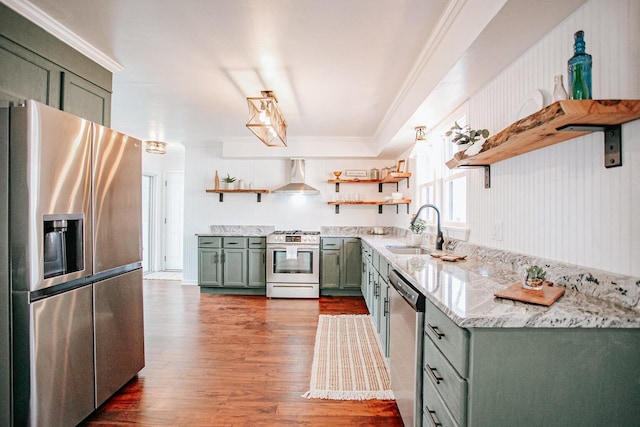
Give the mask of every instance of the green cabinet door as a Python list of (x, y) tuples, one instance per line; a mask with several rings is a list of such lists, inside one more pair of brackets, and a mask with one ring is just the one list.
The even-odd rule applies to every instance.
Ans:
[(248, 287), (266, 287), (266, 249), (248, 249)]
[(244, 249), (224, 249), (223, 258), (223, 267), (224, 287), (246, 287), (248, 282), (247, 277), (247, 251)]
[(349, 289), (360, 288), (361, 284), (361, 248), (360, 239), (356, 238), (344, 238), (342, 245), (342, 261), (341, 270), (342, 276), (341, 287), (344, 289)]
[(199, 248), (198, 253), (198, 275), (199, 279), (198, 284), (201, 286), (206, 286), (221, 287), (223, 283), (222, 281), (223, 275), (221, 266), (222, 256), (222, 249), (218, 248)]
[(381, 277), (380, 284), (380, 318), (378, 323), (379, 329), (378, 333), (380, 338), (383, 351), (385, 356), (389, 358), (389, 318), (390, 297), (389, 295), (390, 289), (388, 281)]
[(321, 274), (320, 272), (321, 281), (320, 285), (321, 289), (335, 289), (340, 288), (340, 250), (336, 249), (329, 249), (327, 250), (323, 249), (321, 253)]
[(60, 70), (52, 63), (28, 50), (0, 36), (0, 98), (8, 101), (17, 102), (32, 99), (44, 104), (59, 108), (60, 81)]
[(88, 81), (70, 72), (63, 72), (62, 83), (63, 81), (62, 102), (61, 109), (72, 114), (82, 117), (99, 124), (110, 127), (111, 102), (111, 93)]
[(360, 291), (363, 273), (362, 268), (361, 242), (359, 238), (333, 238), (330, 237), (322, 239), (321, 250), (321, 262), (320, 281), (321, 289), (329, 289), (347, 291), (342, 293), (344, 295), (351, 295)]

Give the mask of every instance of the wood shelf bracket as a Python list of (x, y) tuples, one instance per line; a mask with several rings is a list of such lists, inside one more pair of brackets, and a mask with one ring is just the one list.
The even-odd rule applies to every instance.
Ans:
[(608, 126), (602, 125), (593, 125), (589, 124), (585, 125), (577, 124), (569, 124), (558, 128), (557, 131), (566, 131), (591, 132), (602, 131), (604, 135), (604, 164), (605, 168), (609, 168), (622, 166), (622, 152), (621, 147), (622, 143), (621, 132), (621, 124)]

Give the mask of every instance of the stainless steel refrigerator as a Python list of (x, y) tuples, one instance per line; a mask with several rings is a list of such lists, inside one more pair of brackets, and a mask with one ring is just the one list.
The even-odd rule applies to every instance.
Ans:
[[(141, 247), (141, 141), (33, 101), (27, 101), (24, 106), (11, 107), (0, 112), (0, 138), (6, 147), (0, 156), (8, 157), (8, 219), (0, 227), (8, 230), (9, 265), (1, 280), (9, 283), (10, 298), (2, 305), (10, 314), (10, 369), (12, 420), (13, 425), (49, 426), (76, 425), (136, 374), (144, 365)], [(0, 164), (7, 162), (6, 158), (0, 158)]]

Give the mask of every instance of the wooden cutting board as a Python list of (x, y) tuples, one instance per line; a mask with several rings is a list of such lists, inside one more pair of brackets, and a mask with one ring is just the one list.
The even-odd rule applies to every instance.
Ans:
[(566, 288), (558, 287), (553, 287), (551, 282), (545, 280), (545, 286), (540, 290), (531, 290), (523, 288), (519, 282), (493, 294), (497, 297), (524, 302), (548, 306), (552, 305), (556, 301), (564, 294)]

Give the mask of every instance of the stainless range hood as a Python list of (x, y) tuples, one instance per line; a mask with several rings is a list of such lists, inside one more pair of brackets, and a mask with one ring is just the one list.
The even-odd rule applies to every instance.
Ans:
[(319, 190), (305, 184), (305, 159), (293, 158), (291, 161), (291, 174), (290, 183), (273, 191), (273, 193), (290, 193), (314, 195), (319, 194)]

